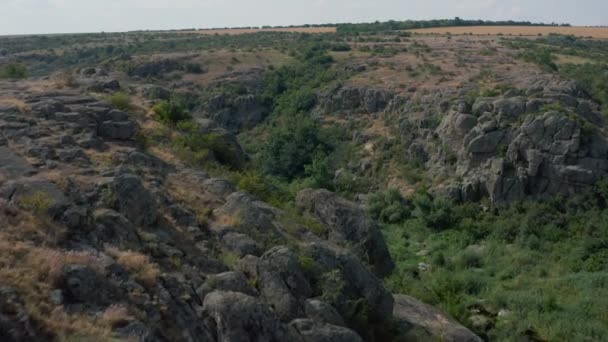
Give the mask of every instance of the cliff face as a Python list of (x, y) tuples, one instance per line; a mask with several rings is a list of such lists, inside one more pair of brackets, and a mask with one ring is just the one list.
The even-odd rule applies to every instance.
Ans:
[[(396, 300), (383, 286), (382, 279), (394, 266), (378, 227), (358, 206), (325, 190), (303, 190), (296, 202), (303, 216), (294, 216), (240, 191), (230, 182), (180, 164), (169, 163), (135, 147), (138, 121), (123, 111), (113, 110), (108, 102), (73, 91), (22, 94), (26, 110), (8, 106), (0, 108), (0, 203), (2, 271), (0, 337), (8, 341), (60, 339), (65, 338), (130, 338), (143, 341), (183, 340), (196, 341), (335, 341), (381, 340), (403, 335), (430, 336), (466, 336), (470, 340), (478, 340), (472, 333), (450, 320), (446, 326), (434, 327), (427, 321), (439, 319), (437, 314), (408, 314), (409, 310), (426, 307), (415, 300)], [(318, 222), (312, 230), (309, 221)]]

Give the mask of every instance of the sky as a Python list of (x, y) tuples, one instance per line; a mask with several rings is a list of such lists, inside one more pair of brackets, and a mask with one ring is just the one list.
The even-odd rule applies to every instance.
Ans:
[(172, 29), (275, 25), (290, 25), (353, 22), (367, 22), (379, 20), (436, 19), (460, 17), (466, 19), (503, 20), (524, 20), (536, 22), (566, 22), (575, 25), (608, 25), (608, 0), (372, 0), (0, 0), (0, 35), (11, 34), (58, 33)]

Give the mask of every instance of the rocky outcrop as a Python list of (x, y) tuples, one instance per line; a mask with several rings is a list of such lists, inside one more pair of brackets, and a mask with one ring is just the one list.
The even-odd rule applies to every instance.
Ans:
[(461, 325), (453, 319), (438, 309), (423, 303), (411, 297), (403, 295), (395, 295), (394, 316), (394, 320), (406, 339), (417, 340), (437, 340), (453, 342), (481, 342), (483, 340)]
[[(56, 319), (79, 319), (97, 324), (103, 332), (117, 338), (146, 341), (360, 341), (398, 338), (393, 332), (394, 300), (380, 278), (390, 274), (394, 266), (380, 231), (358, 206), (325, 190), (305, 190), (298, 195), (297, 208), (323, 226), (315, 233), (291, 217), (297, 214), (280, 210), (238, 189), (230, 181), (198, 171), (138, 148), (132, 140), (137, 125), (125, 112), (113, 110), (108, 103), (72, 90), (23, 95), (31, 111), (0, 107), (0, 221), (10, 227), (1, 231), (3, 239), (16, 233), (15, 252), (20, 261), (37, 263), (31, 278), (40, 293), (21, 297), (18, 291), (0, 289), (0, 340), (46, 340), (56, 338), (39, 332), (49, 330), (48, 319), (28, 314), (33, 298), (48, 297), (45, 309)], [(215, 138), (217, 157), (241, 164), (246, 158), (234, 135), (208, 119), (200, 125), (201, 132)], [(376, 91), (364, 91), (359, 106), (372, 113), (383, 107), (390, 96)], [(422, 159), (428, 152), (423, 144), (410, 152)], [(96, 78), (97, 70), (83, 70), (83, 77)], [(32, 291), (28, 284), (20, 292)], [(8, 259), (15, 268), (23, 266)]]
[(318, 107), (314, 111), (320, 115), (324, 115), (334, 113), (355, 113), (357, 111), (370, 114), (379, 112), (385, 109), (394, 95), (386, 90), (364, 87), (343, 86), (345, 87), (332, 88), (319, 95), (318, 102)]
[(327, 228), (329, 240), (343, 246), (349, 246), (362, 260), (366, 260), (371, 266), (374, 273), (381, 277), (389, 275), (394, 266), (383, 237), (377, 225), (367, 216), (363, 210), (356, 205), (326, 190), (304, 190), (297, 195), (296, 206), (303, 212), (314, 216), (320, 220)]
[(217, 341), (230, 342), (263, 341), (273, 342), (294, 341), (300, 341), (298, 334), (291, 328), (283, 324), (268, 307), (253, 297), (241, 293), (233, 292), (228, 292), (216, 291), (207, 295), (204, 300), (203, 308), (208, 317)]
[(257, 273), (261, 292), (266, 302), (270, 304), (275, 310), (278, 316), (284, 321), (289, 321), (298, 317), (304, 317), (304, 301), (312, 296), (312, 289), (299, 265), (298, 260), (295, 254), (285, 247), (275, 247), (262, 255), (257, 264)]
[(272, 109), (255, 95), (249, 94), (235, 96), (223, 93), (213, 96), (207, 100), (199, 112), (194, 113), (195, 118), (205, 118), (210, 119), (217, 123), (220, 127), (227, 129), (231, 132), (236, 133), (253, 128), (265, 119)]
[[(521, 82), (524, 89), (511, 89), (496, 97), (478, 97), (470, 103), (463, 99), (445, 100), (450, 93), (428, 95), (415, 100), (416, 106), (411, 105), (412, 101), (395, 98), (389, 105), (386, 111), (399, 115), (402, 138), (409, 142), (407, 154), (410, 160), (423, 164), (429, 174), (450, 180), (432, 190), (434, 194), (457, 201), (477, 200), (488, 196), (495, 204), (503, 204), (530, 198), (547, 198), (558, 195), (568, 196), (584, 190), (608, 173), (605, 160), (608, 155), (608, 139), (603, 129), (604, 123), (598, 109), (574, 83), (548, 77), (535, 76)], [(424, 120), (430, 116), (442, 118), (440, 124), (431, 131)], [(437, 139), (443, 146), (438, 150), (434, 144)], [(560, 110), (543, 109), (545, 105), (550, 105)], [(426, 108), (427, 113), (419, 113), (420, 108)], [(454, 175), (461, 179), (456, 183)]]

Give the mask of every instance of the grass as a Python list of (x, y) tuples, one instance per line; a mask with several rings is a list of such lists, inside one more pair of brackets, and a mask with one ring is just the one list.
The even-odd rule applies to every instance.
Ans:
[[(430, 225), (427, 218), (414, 217), (399, 224), (385, 224), (382, 229), (397, 267), (396, 271), (386, 282), (387, 287), (394, 292), (408, 294), (443, 309), (481, 336), (492, 341), (519, 341), (525, 336), (534, 335), (541, 341), (591, 341), (604, 340), (608, 334), (608, 317), (604, 309), (608, 303), (608, 244), (604, 235), (607, 226), (602, 222), (608, 215), (601, 192), (573, 199), (555, 201), (544, 203), (523, 203), (499, 210), (482, 211), (475, 205), (452, 205), (450, 211), (450, 223), (439, 230)], [(472, 308), (481, 308), (488, 312), (486, 324), (475, 323), (471, 318), (474, 314)], [(427, 270), (419, 269), (419, 262), (431, 265)]]
[(108, 100), (115, 109), (126, 111), (130, 110), (132, 107), (131, 97), (127, 93), (121, 92), (116, 92), (109, 96)]
[(31, 194), (31, 195), (19, 197), (18, 202), (19, 207), (23, 209), (31, 212), (37, 216), (42, 217), (47, 215), (49, 210), (54, 203), (52, 199), (47, 193), (38, 191)]
[(151, 262), (148, 256), (138, 252), (130, 251), (123, 251), (113, 247), (109, 246), (105, 248), (107, 253), (115, 258), (117, 263), (135, 274), (137, 281), (147, 287), (151, 287), (155, 285), (157, 280), (161, 273), (158, 265)]

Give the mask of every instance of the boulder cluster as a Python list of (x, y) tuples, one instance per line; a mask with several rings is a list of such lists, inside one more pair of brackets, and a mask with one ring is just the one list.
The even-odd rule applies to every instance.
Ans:
[[(301, 216), (318, 223), (319, 227), (313, 229), (282, 211), (244, 192), (238, 192), (232, 183), (182, 165), (169, 163), (137, 148), (134, 139), (138, 124), (127, 113), (115, 110), (105, 101), (67, 91), (24, 95), (26, 110), (4, 105), (0, 110), (0, 220), (18, 221), (20, 210), (32, 210), (50, 220), (48, 224), (62, 231), (56, 238), (57, 260), (52, 283), (46, 285), (48, 302), (75, 314), (98, 318), (118, 307), (127, 309), (128, 317), (113, 325), (113, 333), (120, 337), (143, 341), (382, 341), (399, 337), (421, 340), (481, 341), (478, 337), (438, 310), (405, 296), (395, 296), (384, 287), (382, 279), (391, 273), (394, 266), (379, 228), (357, 205), (325, 190), (305, 190), (297, 196), (296, 205)], [(29, 315), (21, 293), (12, 288), (0, 288), (0, 340), (48, 340), (52, 335), (37, 318)]]

